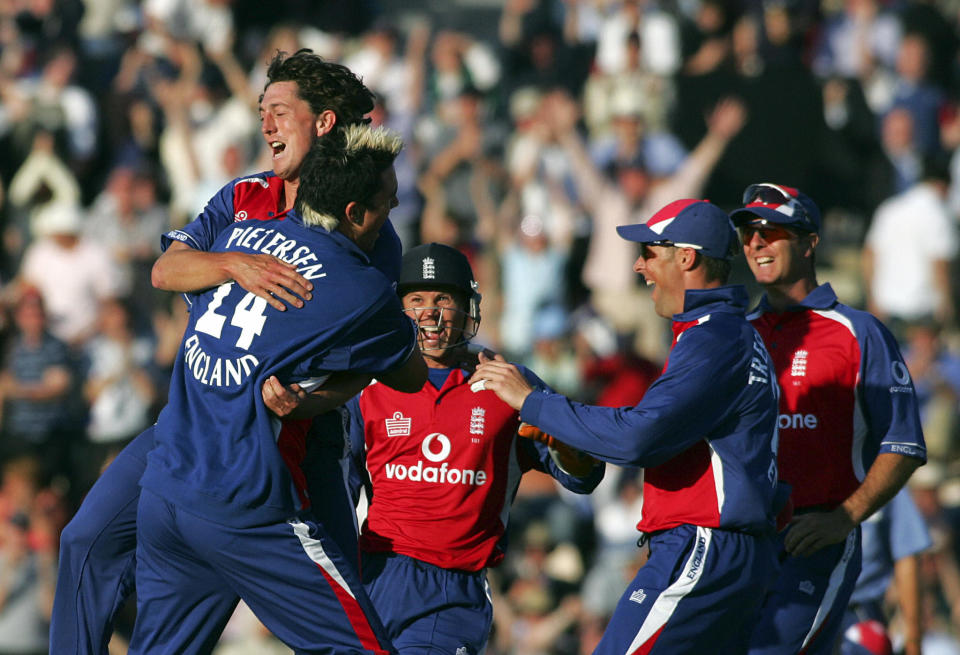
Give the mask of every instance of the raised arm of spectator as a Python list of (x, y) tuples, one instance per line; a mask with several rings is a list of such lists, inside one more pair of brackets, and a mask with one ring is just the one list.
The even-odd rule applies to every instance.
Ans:
[(10, 202), (14, 205), (23, 206), (31, 203), (35, 195), (42, 187), (46, 187), (53, 195), (51, 202), (61, 202), (74, 205), (80, 201), (80, 188), (75, 176), (54, 152), (54, 140), (51, 134), (41, 131), (34, 136), (31, 152), (10, 181), (9, 196)]
[(589, 212), (593, 213), (596, 209), (596, 200), (604, 193), (614, 189), (592, 161), (580, 135), (576, 132), (576, 125), (579, 118), (579, 109), (575, 100), (563, 91), (556, 91), (543, 100), (542, 109), (544, 119), (558, 143), (562, 146), (570, 159), (574, 180), (580, 200)]
[(409, 87), (407, 92), (408, 106), (408, 111), (411, 116), (419, 115), (423, 102), (425, 85), (427, 52), (431, 34), (431, 24), (426, 20), (418, 20), (412, 26), (407, 35), (406, 46), (404, 57), (406, 66), (409, 72)]
[(677, 198), (700, 196), (704, 185), (713, 171), (729, 143), (743, 127), (747, 117), (746, 108), (740, 100), (733, 98), (726, 98), (719, 101), (707, 118), (708, 132), (690, 153), (673, 176), (652, 188), (650, 192), (649, 201), (650, 206), (661, 206)]

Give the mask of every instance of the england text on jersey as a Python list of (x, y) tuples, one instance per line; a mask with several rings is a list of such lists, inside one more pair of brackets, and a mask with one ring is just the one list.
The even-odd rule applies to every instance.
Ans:
[(259, 361), (253, 354), (247, 354), (235, 359), (212, 357), (200, 347), (197, 335), (192, 335), (185, 341), (184, 356), (186, 366), (190, 371), (195, 379), (203, 384), (213, 386), (239, 386), (259, 365)]

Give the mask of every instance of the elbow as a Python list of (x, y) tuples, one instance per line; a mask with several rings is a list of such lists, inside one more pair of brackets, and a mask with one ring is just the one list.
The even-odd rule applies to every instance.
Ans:
[(151, 283), (154, 288), (162, 290), (171, 290), (169, 276), (164, 265), (163, 259), (162, 255), (154, 264), (151, 270)]

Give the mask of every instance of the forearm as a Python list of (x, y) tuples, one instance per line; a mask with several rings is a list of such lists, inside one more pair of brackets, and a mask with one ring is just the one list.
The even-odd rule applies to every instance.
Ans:
[(574, 181), (581, 201), (589, 211), (596, 211), (596, 198), (606, 190), (607, 186), (602, 176), (591, 159), (579, 135), (572, 130), (559, 136), (559, 141), (570, 160), (572, 167)]
[(651, 421), (644, 413), (633, 408), (613, 408), (583, 405), (556, 394), (545, 394), (535, 391), (525, 399), (521, 411), (522, 420), (539, 428), (561, 442), (599, 460), (623, 466), (653, 466), (669, 458), (663, 449), (668, 437), (657, 428), (670, 421)]
[(894, 572), (897, 594), (903, 621), (904, 638), (908, 653), (919, 653), (919, 646), (922, 639), (923, 629), (921, 606), (921, 595), (918, 556), (913, 555), (897, 559), (894, 565)]
[(320, 388), (306, 395), (297, 407), (285, 418), (298, 419), (311, 418), (342, 406), (369, 384), (371, 378), (370, 374), (346, 371), (332, 374)]
[(934, 272), (934, 280), (938, 293), (938, 317), (942, 320), (949, 321), (952, 317), (952, 295), (950, 269), (950, 262), (946, 260), (937, 260), (933, 262)]
[(229, 267), (231, 253), (213, 252), (197, 250), (176, 241), (155, 262), (152, 271), (151, 280), (154, 287), (163, 290), (179, 292), (193, 292), (217, 286), (232, 279)]
[(922, 463), (917, 459), (891, 453), (881, 453), (877, 457), (860, 486), (842, 504), (842, 508), (855, 525), (859, 524), (892, 499), (907, 481), (912, 473)]

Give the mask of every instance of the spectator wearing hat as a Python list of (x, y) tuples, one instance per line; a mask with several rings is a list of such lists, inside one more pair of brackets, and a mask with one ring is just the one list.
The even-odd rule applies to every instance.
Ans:
[(74, 204), (56, 203), (45, 206), (35, 217), (36, 228), (42, 236), (28, 248), (24, 255), (19, 276), (21, 280), (36, 287), (42, 296), (48, 313), (50, 333), (71, 346), (79, 346), (89, 338), (95, 329), (99, 302), (103, 299), (122, 294), (121, 278), (108, 250), (92, 238), (82, 236), (82, 222), (81, 209)]
[(872, 315), (841, 304), (829, 284), (818, 285), (814, 261), (821, 228), (820, 210), (811, 198), (794, 188), (762, 182), (748, 187), (743, 196), (744, 207), (730, 216), (740, 228), (744, 253), (752, 273), (766, 293), (751, 319), (769, 349), (780, 385), (778, 465), (782, 479), (792, 486), (793, 519), (779, 537), (781, 568), (774, 587), (769, 590), (751, 640), (750, 654), (831, 653), (861, 565), (860, 524), (892, 498), (926, 457), (914, 387), (893, 335)]
[(772, 364), (763, 344), (744, 316), (748, 297), (743, 286), (726, 286), (736, 236), (726, 212), (704, 200), (684, 199), (667, 204), (643, 224), (623, 225), (617, 230), (621, 237), (640, 244), (641, 253), (633, 268), (653, 286), (652, 297), (658, 315), (673, 319), (674, 342), (665, 370), (636, 406), (615, 408), (582, 405), (556, 393), (534, 390), (514, 365), (484, 357), (475, 374), (530, 425), (536, 425), (554, 439), (615, 465), (644, 467), (643, 512), (637, 528), (650, 543), (651, 557), (624, 591), (595, 653), (741, 653), (775, 569), (774, 519), (780, 497), (776, 464), (777, 387)]

